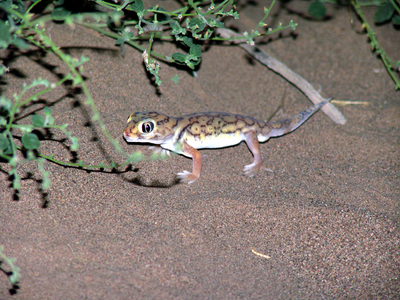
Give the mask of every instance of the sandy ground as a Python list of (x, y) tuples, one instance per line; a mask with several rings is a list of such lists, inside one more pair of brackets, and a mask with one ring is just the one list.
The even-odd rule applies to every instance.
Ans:
[[(320, 111), (292, 134), (270, 140), (261, 146), (267, 169), (254, 178), (247, 178), (241, 170), (253, 160), (246, 144), (218, 150), (202, 150), (203, 168), (200, 180), (191, 185), (177, 184), (175, 173), (191, 169), (191, 160), (179, 155), (163, 161), (140, 162), (118, 172), (100, 171), (89, 172), (45, 162), (45, 169), (51, 172), (52, 186), (45, 194), (40, 189), (40, 174), (34, 164), (20, 167), (19, 172), (23, 178), (21, 192), (17, 195), (12, 191), (5, 164), (0, 164), (0, 242), (7, 256), (16, 258), (22, 277), (18, 288), (13, 290), (5, 272), (0, 272), (0, 299), (323, 299), (356, 298), (387, 299), (400, 297), (399, 164), (400, 97), (379, 59), (371, 52), (365, 35), (357, 33), (361, 26), (347, 8), (327, 7), (331, 19), (324, 22), (312, 22), (295, 13), (277, 7), (267, 23), (276, 27), (279, 21), (286, 25), (291, 18), (299, 24), (294, 40), (286, 30), (281, 38), (267, 39), (260, 47), (311, 82), (326, 97), (369, 102), (370, 106), (347, 106), (339, 108), (349, 122), (337, 126)], [(106, 126), (127, 153), (140, 150), (150, 155), (147, 146), (127, 144), (121, 136), (129, 112), (155, 110), (174, 116), (203, 111), (223, 111), (267, 119), (279, 106), (284, 97), (284, 109), (274, 119), (294, 114), (311, 105), (310, 101), (293, 86), (234, 46), (213, 46), (206, 49), (196, 78), (184, 70), (162, 64), (161, 74), (163, 82), (160, 95), (145, 74), (140, 52), (128, 47), (124, 58), (113, 41), (87, 29), (49, 23), (46, 31), (63, 50), (76, 57), (87, 56), (90, 60), (85, 66), (86, 81)], [(64, 161), (80, 159), (89, 164), (125, 160), (112, 147), (96, 124), (90, 121), (91, 111), (85, 104), (83, 94), (73, 93), (66, 87), (61, 87), (48, 94), (21, 114), (20, 123), (29, 122), (29, 113), (50, 105), (57, 124), (68, 123), (73, 135), (79, 137), (80, 147), (75, 156), (68, 149), (61, 133), (54, 129), (52, 137), (42, 141), (41, 152)], [(2, 50), (1, 57), (13, 71), (2, 78), (1, 91), (9, 97), (21, 90), (22, 83), (40, 77), (56, 82), (59, 74), (66, 74), (67, 69), (53, 56), (34, 50), (24, 54)], [(400, 34), (389, 24), (376, 28), (379, 41), (391, 57), (398, 60)], [(240, 30), (251, 29), (262, 16), (262, 7), (254, 3), (241, 8), (241, 19), (235, 23)], [(169, 55), (176, 49), (165, 41), (154, 46), (158, 52)], [(294, 2), (289, 4), (293, 11), (306, 11), (307, 3)], [(267, 259), (253, 254), (251, 249), (271, 257)], [(170, 78), (179, 74), (179, 84), (173, 83)], [(367, 16), (372, 20), (372, 11), (367, 9)]]

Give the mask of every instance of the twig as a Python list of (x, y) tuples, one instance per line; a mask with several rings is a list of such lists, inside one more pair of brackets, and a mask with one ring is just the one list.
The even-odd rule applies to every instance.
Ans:
[[(264, 52), (260, 49), (255, 46), (252, 46), (248, 44), (239, 44), (239, 46), (245, 50), (256, 59), (260, 62), (265, 65), (270, 69), (284, 77), (298, 88), (315, 104), (321, 102), (325, 100), (314, 88), (311, 84), (299, 75), (291, 70), (286, 65)], [(342, 125), (346, 123), (346, 119), (332, 104), (328, 103), (321, 110), (333, 121), (338, 124), (342, 124)], [(225, 28), (218, 28), (217, 31), (221, 36), (227, 38), (233, 36), (238, 38), (239, 34), (229, 29)], [(247, 41), (243, 39), (241, 40), (234, 40), (233, 43), (242, 43)]]

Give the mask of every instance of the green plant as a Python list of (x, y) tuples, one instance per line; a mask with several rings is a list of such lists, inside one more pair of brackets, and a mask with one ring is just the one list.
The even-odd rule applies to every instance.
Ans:
[[(70, 148), (73, 151), (78, 150), (79, 144), (77, 138), (72, 136), (71, 132), (67, 131), (67, 124), (59, 125), (55, 125), (51, 110), (47, 105), (43, 109), (43, 116), (39, 114), (34, 114), (30, 115), (30, 124), (19, 124), (15, 122), (16, 115), (21, 113), (28, 103), (38, 100), (39, 96), (59, 86), (72, 77), (68, 75), (56, 83), (50, 84), (47, 80), (41, 79), (35, 80), (29, 85), (24, 84), (21, 94), (14, 94), (14, 102), (0, 95), (0, 158), (11, 167), (9, 174), (13, 179), (13, 189), (18, 190), (21, 188), (20, 179), (17, 170), (18, 165), (22, 165), (27, 162), (32, 161), (36, 162), (39, 170), (42, 175), (42, 190), (49, 189), (51, 183), (48, 172), (44, 169), (43, 165), (46, 160), (65, 166), (91, 169), (98, 168), (115, 168), (124, 166), (134, 161), (143, 160), (143, 155), (139, 152), (135, 152), (129, 156), (126, 162), (120, 165), (113, 163), (109, 166), (105, 166), (103, 162), (96, 166), (86, 165), (81, 161), (77, 163), (65, 162), (54, 159), (52, 155), (48, 156), (41, 154), (39, 150), (41, 143), (37, 135), (34, 131), (39, 131), (45, 129), (56, 129), (60, 130), (67, 136), (71, 143)], [(25, 99), (24, 98), (26, 92), (38, 86), (44, 86), (44, 89)], [(18, 129), (23, 135), (16, 139), (21, 141), (19, 147), (15, 141), (16, 137), (11, 132)], [(18, 150), (24, 153), (24, 158), (18, 157)]]
[[(400, 25), (400, 3), (396, 3), (394, 0), (385, 0), (381, 1), (377, 1), (370, 4), (376, 5), (378, 6), (376, 11), (374, 15), (374, 21), (376, 24), (380, 24), (385, 22), (392, 21), (394, 25)], [(361, 2), (356, 2), (360, 6), (365, 6), (365, 3)]]
[[(166, 11), (163, 7), (156, 5), (147, 9), (141, 0), (127, 0), (122, 4), (116, 4), (101, 0), (95, 0), (96, 3), (110, 10), (106, 22), (98, 22), (94, 24), (77, 20), (73, 22), (88, 27), (116, 40), (116, 45), (124, 49), (124, 45), (127, 44), (143, 52), (143, 56), (147, 69), (154, 77), (157, 85), (161, 84), (159, 73), (159, 64), (156, 59), (162, 60), (169, 63), (173, 63), (186, 66), (193, 70), (201, 61), (201, 44), (207, 41), (226, 41), (245, 38), (248, 43), (255, 44), (254, 39), (260, 36), (269, 34), (287, 28), (295, 29), (297, 25), (291, 21), (286, 27), (281, 24), (275, 29), (270, 28), (264, 33), (259, 33), (259, 28), (267, 26), (264, 22), (268, 16), (276, 0), (274, 0), (269, 9), (264, 8), (265, 15), (255, 28), (249, 32), (244, 32), (242, 36), (233, 38), (223, 38), (215, 36), (215, 28), (224, 28), (223, 18), (239, 19), (239, 14), (236, 10), (234, 0), (224, 0), (217, 4), (212, 1), (197, 1), (189, 0), (185, 6), (173, 11)], [(177, 52), (167, 55), (152, 52), (152, 45), (156, 40), (171, 41), (187, 49), (187, 53)], [(141, 47), (137, 41), (148, 40), (148, 48)], [(132, 11), (137, 17), (132, 18)], [(64, 16), (68, 12), (62, 12)]]
[[(51, 114), (51, 109), (46, 106), (43, 110), (44, 116), (37, 114), (32, 114), (30, 120), (32, 124), (19, 124), (15, 123), (16, 114), (29, 102), (37, 100), (39, 95), (43, 94), (60, 85), (68, 79), (67, 76), (56, 84), (51, 84), (46, 80), (41, 79), (35, 80), (29, 85), (24, 84), (22, 92), (18, 95), (14, 94), (14, 102), (0, 95), (0, 158), (4, 161), (12, 168), (9, 173), (13, 178), (13, 187), (16, 191), (20, 189), (20, 177), (17, 171), (17, 166), (25, 163), (29, 161), (36, 161), (43, 177), (42, 184), (43, 189), (49, 188), (50, 184), (49, 174), (43, 168), (44, 158), (38, 158), (34, 151), (39, 149), (41, 144), (37, 135), (32, 131), (46, 128), (59, 129), (72, 141), (71, 150), (78, 150), (78, 139), (72, 136), (71, 132), (66, 130), (67, 124), (59, 126), (54, 124), (54, 120)], [(46, 88), (26, 99), (22, 99), (27, 91), (38, 86), (43, 86)], [(13, 130), (18, 130), (22, 133), (21, 140), (22, 146), (17, 146), (12, 133)], [(24, 159), (18, 156), (17, 150), (21, 150), (26, 154)]]
[[(394, 82), (396, 90), (400, 89), (400, 82), (398, 76), (394, 75), (396, 71), (398, 75), (400, 71), (400, 60), (396, 62), (390, 58), (379, 44), (374, 31), (372, 30), (363, 13), (359, 3), (357, 0), (354, 0), (351, 2), (356, 12), (362, 21), (365, 29), (369, 38), (372, 51), (375, 51), (376, 53), (381, 59), (387, 71)], [(393, 1), (393, 5), (396, 6), (397, 11), (400, 15), (400, 9)], [(397, 16), (393, 17), (393, 22), (397, 22), (400, 21), (399, 18), (394, 19)], [(374, 17), (375, 22), (377, 18), (376, 16), (379, 12), (379, 6), (378, 10)], [(378, 17), (378, 20), (382, 21), (381, 17)]]
[[(66, 166), (93, 169), (117, 168), (145, 158), (140, 151), (127, 155), (106, 128), (98, 112), (89, 90), (82, 77), (84, 64), (89, 60), (83, 56), (78, 59), (64, 53), (44, 32), (44, 23), (50, 21), (64, 22), (69, 25), (76, 24), (88, 27), (116, 40), (116, 44), (124, 51), (125, 43), (143, 52), (144, 60), (148, 71), (154, 75), (157, 85), (161, 84), (157, 59), (170, 63), (175, 63), (193, 69), (201, 62), (201, 44), (205, 41), (219, 41), (245, 38), (248, 44), (254, 44), (254, 38), (288, 28), (295, 29), (296, 25), (292, 21), (286, 26), (279, 25), (275, 30), (269, 28), (266, 32), (260, 33), (258, 28), (268, 26), (264, 23), (275, 1), (273, 1), (269, 9), (264, 8), (265, 15), (255, 28), (239, 37), (223, 38), (214, 35), (214, 29), (224, 27), (222, 18), (231, 17), (237, 19), (239, 15), (232, 0), (224, 0), (219, 3), (189, 0), (187, 4), (176, 10), (169, 12), (159, 6), (146, 8), (141, 0), (125, 0), (123, 4), (100, 0), (86, 2), (82, 1), (82, 7), (88, 3), (89, 9), (84, 12), (77, 12), (68, 5), (68, 1), (60, 0), (55, 1), (41, 0), (32, 1), (26, 8), (23, 0), (0, 0), (0, 10), (5, 13), (0, 21), (0, 48), (16, 47), (23, 51), (35, 46), (58, 57), (71, 71), (55, 84), (43, 79), (34, 80), (31, 84), (23, 86), (21, 93), (15, 94), (13, 100), (0, 96), (0, 161), (8, 164), (14, 190), (19, 190), (21, 186), (17, 170), (18, 166), (30, 161), (36, 162), (42, 175), (42, 190), (50, 187), (49, 173), (43, 168), (45, 160)], [(105, 136), (110, 140), (116, 150), (126, 158), (125, 163), (118, 165), (114, 163), (107, 167), (102, 163), (96, 166), (86, 165), (81, 161), (77, 163), (65, 162), (54, 159), (51, 155), (46, 155), (40, 152), (41, 142), (35, 132), (45, 129), (60, 130), (70, 139), (70, 149), (75, 151), (79, 148), (78, 139), (67, 130), (67, 124), (57, 125), (48, 106), (44, 107), (41, 113), (30, 115), (30, 124), (22, 124), (16, 116), (21, 116), (23, 111), (45, 93), (66, 83), (69, 80), (73, 87), (80, 86), (86, 98), (85, 103), (92, 109), (93, 115), (92, 120), (97, 122)], [(163, 55), (152, 51), (152, 44), (158, 40), (169, 41), (179, 44), (186, 49), (186, 53), (176, 52), (169, 55)], [(29, 97), (25, 97), (27, 91), (42, 86), (40, 91)], [(0, 75), (4, 75), (9, 69), (0, 61)], [(148, 47), (144, 48), (136, 42), (148, 39)], [(102, 8), (103, 12), (92, 6), (94, 2)], [(32, 13), (40, 4), (41, 8)], [(159, 158), (159, 156), (153, 156), (149, 159)], [(18, 156), (19, 151), (24, 155)], [(173, 79), (176, 83), (178, 78)]]
[[(66, 130), (67, 124), (57, 125), (51, 115), (51, 109), (46, 106), (43, 110), (43, 116), (39, 114), (31, 115), (30, 124), (21, 124), (16, 121), (16, 116), (21, 114), (23, 110), (42, 95), (70, 80), (73, 86), (80, 85), (86, 96), (86, 103), (92, 108), (93, 114), (92, 120), (97, 121), (104, 133), (118, 151), (128, 158), (126, 164), (140, 156), (137, 152), (128, 157), (120, 147), (117, 140), (113, 138), (105, 127), (99, 115), (94, 102), (82, 77), (83, 64), (89, 60), (83, 56), (79, 59), (74, 58), (60, 50), (44, 32), (41, 28), (44, 23), (54, 18), (46, 14), (42, 16), (35, 16), (29, 12), (39, 1), (35, 1), (25, 12), (21, 9), (23, 1), (0, 1), (0, 8), (6, 12), (7, 21), (0, 22), (0, 44), (3, 49), (12, 45), (24, 50), (34, 45), (59, 57), (69, 68), (70, 72), (62, 79), (56, 83), (51, 83), (43, 79), (34, 80), (30, 85), (24, 84), (21, 94), (14, 94), (14, 101), (0, 96), (0, 159), (11, 167), (8, 173), (12, 176), (13, 188), (18, 191), (21, 187), (17, 167), (29, 161), (35, 161), (42, 176), (42, 189), (50, 188), (49, 174), (45, 170), (43, 166), (45, 159), (68, 166), (92, 167), (81, 163), (77, 164), (55, 160), (52, 156), (47, 156), (40, 153), (40, 141), (34, 131), (45, 129), (59, 129), (70, 139), (71, 143), (70, 149), (74, 151), (78, 149), (78, 139)], [(24, 98), (27, 91), (38, 86), (45, 86), (42, 90), (29, 97)], [(1, 64), (0, 68), (3, 74), (7, 71), (7, 67)], [(100, 165), (104, 168), (115, 168), (116, 164), (109, 166)], [(23, 151), (24, 158), (18, 156), (18, 151)], [(20, 146), (15, 142), (20, 139)], [(21, 131), (22, 136), (16, 132)], [(84, 15), (79, 15), (78, 19)]]
[[(387, 71), (394, 82), (396, 90), (400, 89), (400, 82), (398, 78), (395, 74), (400, 72), (400, 60), (396, 62), (390, 58), (379, 44), (375, 34), (364, 15), (361, 7), (370, 6), (377, 6), (374, 16), (374, 23), (379, 25), (388, 22), (392, 21), (394, 26), (400, 26), (400, 2), (397, 0), (377, 0), (367, 1), (351, 0), (347, 4), (351, 5), (363, 23), (363, 28), (365, 29), (370, 41), (371, 48), (381, 59)], [(347, 1), (343, 3), (336, 0), (315, 0), (309, 6), (308, 12), (314, 19), (322, 19), (326, 14), (326, 9), (324, 3), (342, 4), (346, 4)]]
[(0, 244), (0, 266), (2, 262), (3, 262), (7, 263), (11, 270), (9, 275), (9, 279), (12, 285), (16, 285), (19, 281), (19, 279), (21, 276), (19, 272), (20, 272), (20, 268), (14, 265), (15, 261), (16, 261), (15, 258), (8, 258), (3, 252), (3, 248)]

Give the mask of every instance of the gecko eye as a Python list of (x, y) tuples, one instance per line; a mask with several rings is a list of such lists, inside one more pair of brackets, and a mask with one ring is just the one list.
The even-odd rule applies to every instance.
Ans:
[(149, 133), (153, 131), (154, 129), (154, 123), (149, 121), (145, 122), (141, 125), (141, 131), (144, 133)]

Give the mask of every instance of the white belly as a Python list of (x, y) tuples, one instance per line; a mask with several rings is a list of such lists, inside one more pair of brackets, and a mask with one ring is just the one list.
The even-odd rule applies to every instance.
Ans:
[(187, 144), (197, 149), (210, 148), (220, 148), (227, 147), (239, 144), (241, 141), (245, 140), (244, 134), (240, 132), (235, 133), (227, 134), (221, 134), (218, 136), (209, 135), (196, 137), (188, 136), (186, 140)]

